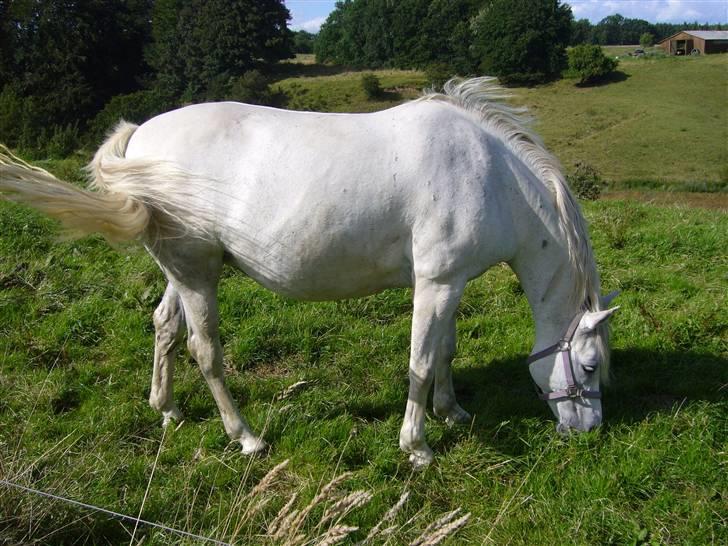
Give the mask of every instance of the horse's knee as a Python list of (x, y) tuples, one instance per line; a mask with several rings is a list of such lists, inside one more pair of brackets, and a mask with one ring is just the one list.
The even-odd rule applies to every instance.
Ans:
[(222, 359), (221, 350), (217, 349), (215, 341), (203, 338), (195, 334), (188, 336), (188, 350), (197, 363), (204, 377), (209, 379), (222, 377)]
[(181, 339), (184, 325), (184, 319), (181, 307), (177, 302), (171, 303), (165, 299), (156, 309), (153, 314), (153, 321), (155, 328), (155, 339), (164, 354), (175, 348)]

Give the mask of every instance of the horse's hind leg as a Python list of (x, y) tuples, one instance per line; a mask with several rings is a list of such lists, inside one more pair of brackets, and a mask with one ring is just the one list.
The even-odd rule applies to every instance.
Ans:
[(223, 353), (218, 331), (218, 313), (216, 297), (217, 278), (214, 278), (214, 285), (197, 286), (193, 288), (185, 286), (178, 286), (188, 327), (188, 347), (193, 357), (197, 362), (218, 406), (226, 432), (231, 440), (240, 442), (243, 453), (250, 454), (265, 448), (265, 443), (252, 433), (245, 419), (241, 416), (228, 388), (225, 384), (223, 366)]
[(169, 283), (161, 302), (155, 311), (153, 317), (155, 328), (155, 339), (154, 364), (149, 402), (151, 407), (162, 413), (163, 417), (163, 426), (167, 426), (172, 419), (181, 420), (181, 415), (173, 399), (173, 387), (174, 365), (178, 346), (182, 339), (185, 323), (183, 309), (177, 293), (172, 284)]

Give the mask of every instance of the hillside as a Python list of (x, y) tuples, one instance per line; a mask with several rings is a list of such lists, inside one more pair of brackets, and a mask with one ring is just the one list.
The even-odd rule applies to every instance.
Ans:
[[(620, 59), (619, 72), (612, 82), (599, 86), (583, 88), (575, 86), (575, 81), (566, 79), (535, 88), (516, 88), (512, 90), (514, 103), (527, 106), (536, 118), (536, 127), (548, 146), (561, 160), (568, 172), (576, 161), (584, 161), (594, 166), (617, 187), (645, 186), (700, 191), (724, 191), (728, 182), (728, 110), (725, 105), (728, 91), (728, 54), (695, 58)], [(278, 82), (275, 87), (291, 96), (288, 108), (362, 112), (385, 108), (418, 95), (417, 89), (427, 85), (423, 73), (411, 71), (375, 71), (386, 89), (395, 89), (382, 100), (368, 102), (360, 86), (361, 72), (345, 72), (330, 75), (289, 77)], [(302, 65), (304, 75), (317, 72), (311, 65)]]

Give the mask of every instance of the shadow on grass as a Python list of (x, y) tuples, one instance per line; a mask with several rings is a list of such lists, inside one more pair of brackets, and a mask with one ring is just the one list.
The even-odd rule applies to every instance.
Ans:
[[(672, 412), (676, 406), (692, 401), (724, 401), (728, 387), (728, 360), (718, 355), (689, 351), (682, 352), (629, 349), (612, 351), (613, 380), (603, 393), (604, 426), (625, 423), (638, 423), (654, 412)], [(546, 403), (538, 399), (531, 382), (524, 356), (520, 358), (493, 361), (481, 368), (456, 369), (453, 374), (456, 393), (460, 404), (476, 418), (472, 431), (482, 442), (511, 455), (521, 454), (527, 448), (520, 436), (534, 419), (557, 422)], [(509, 432), (499, 433), (503, 422), (509, 422)]]
[(269, 73), (271, 78), (274, 82), (282, 79), (300, 77), (308, 77), (331, 76), (349, 72), (356, 72), (361, 70), (352, 67), (343, 65), (315, 64), (308, 64), (291, 62), (289, 63), (280, 63), (271, 68)]
[[(718, 355), (686, 350), (685, 352), (628, 349), (612, 351), (613, 383), (604, 389), (603, 404), (605, 417), (604, 426), (638, 423), (654, 412), (672, 412), (676, 406), (693, 401), (724, 401), (728, 387), (728, 360)], [(516, 457), (531, 448), (524, 442), (528, 429), (539, 423), (552, 422), (555, 428), (556, 421), (547, 404), (537, 398), (524, 356), (493, 361), (481, 367), (453, 370), (453, 380), (459, 404), (476, 418), (470, 431), (484, 445)], [(402, 384), (403, 395), (384, 402), (360, 402), (351, 404), (346, 408), (354, 415), (366, 421), (375, 420), (381, 421), (403, 412), (407, 387), (406, 381)], [(462, 438), (456, 427), (452, 433), (447, 433), (435, 450), (445, 452)], [(431, 417), (431, 395), (427, 405)]]
[(591, 81), (583, 83), (577, 83), (576, 87), (582, 88), (599, 87), (615, 83), (619, 83), (628, 80), (631, 76), (628, 74), (619, 70), (617, 70), (595, 81)]

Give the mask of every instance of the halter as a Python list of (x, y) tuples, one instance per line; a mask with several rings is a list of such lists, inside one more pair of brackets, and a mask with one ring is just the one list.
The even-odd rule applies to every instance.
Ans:
[(558, 390), (545, 393), (536, 385), (538, 391), (538, 395), (541, 400), (555, 400), (585, 398), (601, 398), (601, 393), (598, 391), (585, 390), (577, 384), (574, 377), (573, 366), (570, 351), (571, 347), (571, 343), (584, 312), (579, 312), (572, 320), (561, 339), (554, 344), (541, 351), (533, 354), (528, 357), (526, 363), (530, 364), (540, 359), (555, 353), (560, 352), (562, 356), (562, 361), (567, 384), (567, 389)]

